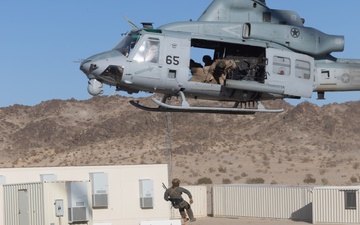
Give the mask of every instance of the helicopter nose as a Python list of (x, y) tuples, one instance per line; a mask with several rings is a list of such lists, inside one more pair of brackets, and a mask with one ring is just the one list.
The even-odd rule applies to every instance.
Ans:
[(124, 68), (121, 66), (124, 62), (124, 56), (117, 51), (111, 51), (101, 53), (90, 57), (83, 61), (80, 66), (80, 70), (87, 76), (89, 80), (95, 79), (102, 83), (114, 86), (120, 85), (123, 73)]
[(88, 60), (84, 60), (82, 63), (81, 62), (80, 69), (84, 74), (88, 75), (92, 74), (90, 73), (97, 68), (97, 65), (93, 63), (91, 59), (86, 59)]

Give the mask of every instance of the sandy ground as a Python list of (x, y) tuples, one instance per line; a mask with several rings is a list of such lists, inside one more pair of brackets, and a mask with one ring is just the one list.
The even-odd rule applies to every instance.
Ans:
[[(258, 225), (306, 225), (313, 224), (309, 222), (297, 221), (296, 221), (281, 219), (271, 219), (265, 218), (267, 219), (257, 218), (219, 218), (209, 217), (205, 217), (203, 218), (199, 218), (194, 222), (187, 222), (186, 225), (237, 225), (241, 224)], [(322, 223), (321, 225), (329, 225), (331, 224), (326, 224)], [(333, 223), (330, 225), (338, 225)]]

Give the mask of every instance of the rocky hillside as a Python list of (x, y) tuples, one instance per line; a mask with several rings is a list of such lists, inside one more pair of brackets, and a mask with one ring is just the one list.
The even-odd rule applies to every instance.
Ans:
[[(359, 185), (360, 181), (360, 139), (360, 102), (327, 105), (320, 107), (307, 102), (294, 107), (282, 101), (263, 102), (269, 108), (284, 108), (285, 112), (277, 114), (234, 115), (148, 112), (137, 109), (129, 104), (129, 98), (115, 96), (111, 97), (97, 97), (86, 101), (66, 100), (54, 100), (43, 102), (33, 107), (17, 105), (0, 109), (0, 167), (13, 167), (137, 164), (169, 163), (173, 177), (178, 177), (188, 184), (207, 183), (270, 183), (298, 185)], [(140, 99), (144, 103), (150, 104), (150, 99)]]

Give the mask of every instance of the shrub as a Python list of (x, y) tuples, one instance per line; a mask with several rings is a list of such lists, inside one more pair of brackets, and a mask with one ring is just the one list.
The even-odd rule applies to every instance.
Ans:
[(197, 183), (198, 185), (201, 184), (213, 184), (212, 180), (210, 179), (212, 178), (204, 177), (199, 179), (198, 179)]
[(218, 169), (219, 172), (222, 173), (226, 173), (227, 170), (226, 167), (222, 166), (221, 165)]
[(216, 170), (212, 167), (211, 167), (208, 169), (210, 173), (214, 173)]
[(243, 177), (249, 176), (248, 175), (248, 173), (247, 175), (244, 171), (241, 175)]
[(322, 178), (322, 180), (321, 180), (323, 185), (328, 185), (329, 183), (329, 182), (326, 178)]
[(247, 184), (261, 184), (265, 183), (265, 180), (262, 178), (248, 178), (246, 181)]
[(305, 180), (304, 178), (303, 182), (308, 184), (311, 183), (316, 183), (316, 179), (314, 178), (312, 174), (308, 174), (305, 176)]
[(241, 176), (235, 176), (234, 179), (236, 181), (240, 180), (241, 178)]
[(358, 169), (360, 167), (360, 163), (356, 163), (353, 165), (353, 169)]
[(351, 182), (353, 183), (357, 183), (358, 182), (358, 178), (353, 175), (350, 179)]
[(222, 181), (223, 184), (231, 184), (231, 180), (227, 178), (223, 178)]

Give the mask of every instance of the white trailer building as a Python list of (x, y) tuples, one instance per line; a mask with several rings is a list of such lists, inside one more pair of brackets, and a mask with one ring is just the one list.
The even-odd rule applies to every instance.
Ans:
[(360, 205), (359, 207), (360, 199), (360, 186), (345, 186), (343, 187), (340, 186), (336, 187), (314, 187), (313, 192), (313, 216), (312, 223), (323, 223), (360, 224)]
[[(0, 169), (0, 174), (5, 184), (2, 188), (3, 196), (8, 198), (8, 192), (5, 191), (6, 185), (32, 183), (40, 182), (67, 181), (79, 181), (90, 180), (89, 194), (91, 197), (90, 205), (92, 210), (91, 218), (88, 224), (95, 224), (117, 225), (124, 224), (137, 225), (143, 220), (169, 220), (170, 213), (170, 209), (167, 203), (163, 199), (163, 193), (162, 182), (167, 182), (168, 176), (167, 165), (163, 164), (159, 165), (142, 165), (120, 166), (99, 166), (77, 167), (52, 167), (30, 168), (12, 168)], [(2, 198), (0, 202), (0, 207), (4, 207), (4, 199)], [(4, 215), (1, 215), (3, 211), (0, 211), (0, 219), (5, 220)], [(39, 186), (46, 184), (37, 184)], [(19, 204), (15, 202), (11, 204)]]
[[(87, 225), (118, 225), (122, 224), (137, 225), (144, 221), (165, 221), (174, 218), (179, 218), (177, 211), (171, 210), (170, 204), (163, 199), (164, 191), (162, 183), (168, 184), (168, 170), (166, 164), (155, 164), (151, 165), (94, 166), (68, 167), (10, 168), (0, 169), (0, 224), (6, 224), (13, 225), (12, 220), (17, 225), (42, 225), (41, 220), (34, 220), (30, 215), (35, 215), (47, 222), (51, 220), (47, 225), (61, 225), (70, 223), (76, 224), (75, 220), (71, 218), (68, 210), (75, 207), (81, 201), (76, 201), (77, 197), (70, 189), (78, 189), (75, 184), (87, 181), (88, 185), (88, 220), (84, 221)], [(199, 186), (186, 186), (194, 194), (194, 202), (192, 206), (196, 217), (206, 217), (206, 188)], [(30, 209), (35, 203), (37, 208), (32, 214), (26, 215), (12, 214), (20, 208), (18, 199), (22, 198), (25, 202), (26, 193), (30, 204), (26, 206)], [(64, 216), (56, 216), (55, 206), (64, 205)], [(81, 209), (75, 208), (76, 213)], [(21, 218), (22, 223), (17, 223)], [(40, 199), (45, 200), (40, 203)]]
[(41, 225), (65, 225), (70, 223), (74, 225), (79, 224), (93, 224), (92, 219), (92, 208), (90, 204), (91, 199), (90, 190), (90, 181), (80, 182), (79, 181), (73, 182), (60, 182), (52, 181), (50, 182), (45, 182), (16, 184), (4, 185), (4, 212), (4, 220), (3, 224), (10, 225), (28, 225), (32, 224)]
[(311, 222), (313, 223), (360, 224), (360, 209), (359, 205), (360, 199), (360, 186), (340, 187), (342, 186), (332, 187), (289, 186), (281, 185), (257, 185), (236, 184), (232, 185), (217, 185), (213, 186), (213, 213), (215, 217), (248, 217), (267, 218), (286, 219)]
[(312, 187), (281, 186), (277, 185), (247, 185), (215, 185), (213, 188), (213, 194), (214, 216), (219, 217), (251, 217), (266, 218), (289, 219), (307, 221), (311, 221), (312, 217), (312, 211), (311, 207), (312, 199)]

